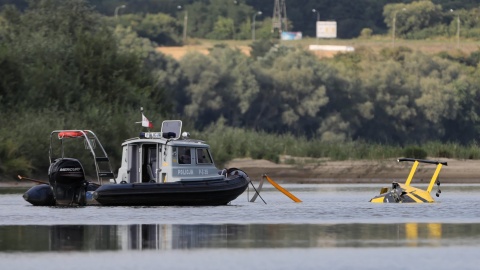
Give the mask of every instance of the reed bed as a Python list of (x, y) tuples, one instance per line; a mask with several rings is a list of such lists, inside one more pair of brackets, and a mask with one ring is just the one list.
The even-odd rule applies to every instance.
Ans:
[(280, 156), (285, 156), (335, 160), (378, 160), (401, 157), (426, 158), (480, 159), (480, 147), (476, 142), (466, 145), (455, 143), (444, 143), (437, 141), (433, 141), (420, 144), (400, 145), (390, 145), (361, 141), (347, 141), (329, 142), (314, 138), (299, 137), (290, 134), (278, 135), (255, 131), (220, 126), (210, 128), (195, 135), (209, 142), (211, 146), (217, 164), (223, 164), (234, 158), (248, 157), (255, 159), (264, 159), (279, 163), (295, 163), (295, 159), (280, 160)]

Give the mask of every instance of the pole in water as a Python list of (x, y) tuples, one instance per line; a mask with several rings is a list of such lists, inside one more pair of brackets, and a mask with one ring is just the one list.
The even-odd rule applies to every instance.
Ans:
[(264, 177), (276, 188), (291, 199), (295, 202), (302, 202), (301, 200), (296, 197), (288, 191), (282, 187), (265, 174), (262, 176)]
[[(262, 189), (265, 178), (262, 177), (259, 184), (257, 189), (256, 190), (255, 189), (256, 193), (252, 198), (250, 201), (251, 202), (255, 202), (256, 199), (259, 195)], [(252, 184), (253, 186), (253, 183)]]
[(265, 204), (267, 204), (263, 198), (261, 197), (259, 193), (254, 186), (252, 182), (253, 181), (249, 181), (256, 193), (261, 199)]

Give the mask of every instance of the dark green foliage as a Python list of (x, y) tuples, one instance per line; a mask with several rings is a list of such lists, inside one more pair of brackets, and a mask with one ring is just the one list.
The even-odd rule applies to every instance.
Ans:
[[(90, 129), (97, 133), (114, 160), (118, 160), (117, 150), (122, 140), (134, 136), (138, 131), (134, 124), (140, 119), (139, 107), (144, 106), (152, 120), (160, 118), (159, 113), (167, 113), (171, 103), (164, 96), (164, 86), (167, 81), (159, 77), (163, 74), (151, 66), (161, 62), (162, 57), (151, 57), (147, 61), (138, 54), (121, 49), (111, 30), (103, 22), (100, 17), (82, 0), (65, 1), (55, 0), (32, 1), (32, 5), (22, 14), (8, 7), (2, 14), (5, 24), (0, 34), (0, 38), (3, 42), (0, 48), (0, 97), (2, 105), (0, 109), (0, 137), (2, 141), (0, 146), (1, 174), (10, 174), (16, 171), (28, 173), (33, 169), (35, 174), (47, 174), (48, 136), (53, 129)], [(170, 66), (166, 63), (161, 68), (168, 72)], [(171, 85), (177, 85), (172, 79)]]
[(457, 52), (458, 53), (454, 54), (444, 51), (438, 53), (438, 56), (449, 60), (455, 61), (459, 63), (474, 67), (476, 67), (480, 62), (480, 50), (476, 50), (478, 51), (473, 52), (469, 55)]
[(219, 16), (217, 20), (214, 24), (213, 31), (209, 33), (206, 37), (210, 39), (225, 40), (229, 40), (234, 39), (235, 35), (235, 30), (234, 23), (232, 19), (223, 17), (224, 16)]
[(21, 155), (19, 150), (20, 146), (18, 141), (16, 141), (9, 139), (0, 138), (0, 175), (6, 175), (10, 176), (10, 179), (16, 179), (16, 174), (27, 174), (32, 171), (33, 167), (29, 159), (25, 155)]
[(18, 97), (17, 99), (18, 92), (22, 87), (22, 80), (18, 78), (22, 78), (21, 72), (21, 68), (19, 64), (14, 57), (10, 54), (8, 49), (4, 46), (0, 46), (0, 102), (2, 103), (2, 107), (10, 107), (19, 102)]
[(162, 46), (173, 46), (181, 44), (182, 22), (173, 17), (163, 13), (153, 14), (148, 13), (144, 15), (140, 14), (128, 14), (116, 17), (106, 18), (106, 22), (113, 27), (123, 26), (124, 28), (128, 28), (136, 32), (141, 37), (147, 38), (151, 41)]
[(423, 148), (416, 146), (409, 146), (404, 149), (404, 157), (408, 158), (412, 158), (423, 159), (427, 158), (427, 153)]
[(447, 150), (443, 150), (439, 151), (439, 152), (437, 156), (443, 158), (451, 158), (452, 156), (452, 154)]
[[(107, 102), (125, 104), (132, 101), (125, 98), (138, 92), (151, 92), (150, 88), (149, 76), (141, 67), (141, 62), (133, 55), (122, 55), (117, 52), (117, 46), (111, 32), (100, 24), (98, 16), (81, 1), (50, 1), (38, 1), (22, 16), (19, 24), (9, 24), (9, 54), (14, 56), (21, 71), (17, 76), (22, 77), (23, 87), (17, 91), (15, 104), (22, 103), (29, 104), (29, 109), (42, 108), (46, 103), (60, 110), (80, 108), (83, 104), (101, 104)], [(117, 95), (119, 91), (126, 95)], [(134, 84), (136, 89), (131, 88)]]
[(405, 55), (407, 54), (411, 54), (412, 53), (412, 49), (407, 47), (401, 46), (397, 46), (399, 47), (391, 48), (383, 48), (380, 53), (380, 55), (381, 55), (387, 59), (392, 59), (396, 61), (402, 61), (405, 59)]
[(476, 50), (478, 51), (471, 53), (469, 57), (466, 60), (466, 64), (474, 67), (478, 66), (478, 65), (480, 62), (480, 50)]
[(251, 48), (250, 56), (255, 59), (259, 57), (263, 57), (271, 48), (278, 44), (279, 43), (268, 39), (262, 39), (254, 41), (250, 46)]

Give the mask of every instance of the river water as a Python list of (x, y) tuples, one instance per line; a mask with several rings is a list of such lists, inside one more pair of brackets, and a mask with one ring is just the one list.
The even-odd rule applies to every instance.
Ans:
[(253, 189), (247, 191), (229, 205), (213, 207), (111, 207), (93, 206), (70, 208), (32, 206), (20, 197), (26, 188), (0, 189), (0, 269), (143, 269), (293, 269), (371, 269), (378, 267), (393, 269), (478, 269), (480, 262), (480, 185), (470, 184), (442, 184), (442, 193), (435, 204), (373, 204), (368, 202), (385, 185), (371, 184), (334, 184), (308, 185), (286, 184), (282, 185), (304, 202), (296, 203), (267, 184), (261, 194), (265, 204), (259, 197), (255, 203), (247, 202), (253, 195)]

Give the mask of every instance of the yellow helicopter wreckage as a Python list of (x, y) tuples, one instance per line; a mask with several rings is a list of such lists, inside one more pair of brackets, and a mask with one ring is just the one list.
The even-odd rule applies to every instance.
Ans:
[[(430, 203), (435, 201), (430, 194), (436, 182), (438, 189), (435, 196), (439, 197), (441, 190), (439, 189), (440, 183), (438, 176), (443, 165), (447, 166), (447, 162), (434, 161), (421, 159), (407, 158), (400, 158), (397, 162), (414, 162), (409, 175), (404, 184), (393, 182), (390, 190), (386, 187), (382, 188), (379, 195), (371, 199), (370, 202), (377, 203)], [(414, 187), (410, 185), (419, 163), (436, 164), (436, 169), (426, 190)]]

